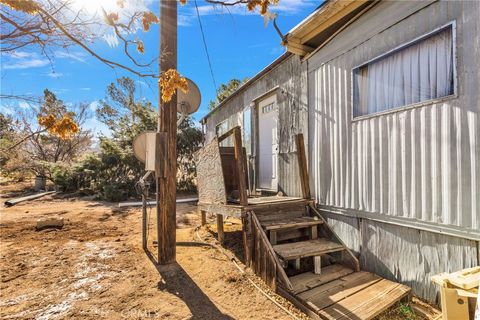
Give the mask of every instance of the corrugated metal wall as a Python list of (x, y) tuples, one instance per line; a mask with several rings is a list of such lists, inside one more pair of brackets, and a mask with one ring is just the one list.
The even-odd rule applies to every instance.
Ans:
[[(322, 205), (366, 213), (374, 217), (394, 217), (404, 221), (422, 221), (437, 226), (452, 226), (457, 232), (480, 235), (480, 84), (479, 2), (441, 2), (417, 4), (387, 1), (380, 4), (347, 29), (309, 60), (309, 82), (311, 165), (311, 180), (317, 200)], [(354, 121), (351, 115), (351, 80), (352, 68), (453, 20), (456, 20), (456, 37), (458, 96), (411, 109)]]

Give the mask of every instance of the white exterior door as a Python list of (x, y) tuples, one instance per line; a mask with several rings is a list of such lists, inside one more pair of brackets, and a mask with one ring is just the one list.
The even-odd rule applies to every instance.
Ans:
[(276, 191), (278, 190), (278, 138), (277, 128), (278, 120), (278, 111), (275, 94), (259, 102), (258, 107), (259, 123), (258, 142), (258, 150), (259, 154), (258, 165), (258, 188)]

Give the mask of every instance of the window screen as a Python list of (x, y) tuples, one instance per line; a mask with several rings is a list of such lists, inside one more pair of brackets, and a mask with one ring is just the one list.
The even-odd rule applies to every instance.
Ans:
[(452, 95), (454, 91), (453, 70), (453, 44), (452, 27), (450, 26), (433, 34), (358, 68), (353, 71), (354, 98), (353, 105), (353, 113), (354, 117), (376, 113), (408, 105)]

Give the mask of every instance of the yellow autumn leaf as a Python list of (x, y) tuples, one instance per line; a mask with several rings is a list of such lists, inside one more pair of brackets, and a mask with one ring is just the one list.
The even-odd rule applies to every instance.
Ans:
[(40, 7), (35, 1), (31, 0), (0, 0), (0, 3), (5, 5), (9, 7), (14, 10), (23, 12), (29, 14), (36, 14), (38, 11)]
[[(249, 0), (245, 2), (248, 10), (250, 11), (254, 11), (257, 7), (260, 7), (260, 13), (262, 16), (266, 14), (270, 5), (277, 5), (279, 1), (280, 0)], [(179, 1), (181, 5), (185, 5), (187, 2), (187, 0), (179, 0)]]
[(73, 119), (66, 115), (59, 119), (51, 114), (46, 116), (39, 116), (38, 121), (39, 125), (45, 128), (50, 134), (58, 136), (63, 139), (65, 139), (79, 131), (79, 127), (78, 126)]
[(137, 51), (142, 54), (144, 53), (144, 43), (140, 40), (136, 40), (135, 42), (137, 46)]
[(188, 92), (188, 84), (186, 78), (180, 75), (176, 69), (170, 69), (165, 72), (161, 74), (159, 81), (159, 86), (160, 84), (162, 96), (161, 97), (163, 102), (170, 102), (177, 89), (179, 89), (186, 93)]
[(143, 29), (146, 33), (150, 28), (150, 25), (153, 23), (159, 23), (159, 19), (158, 18), (155, 14), (150, 11), (146, 12), (144, 12), (142, 16), (142, 21)]

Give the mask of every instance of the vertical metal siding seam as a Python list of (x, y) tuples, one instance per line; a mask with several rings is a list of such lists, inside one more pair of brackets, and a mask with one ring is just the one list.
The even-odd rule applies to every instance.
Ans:
[(335, 162), (335, 158), (334, 147), (335, 149), (334, 140), (334, 121), (336, 121), (333, 111), (334, 107), (333, 107), (331, 87), (330, 85), (331, 81), (331, 64), (327, 65), (326, 90), (327, 88), (326, 95), (327, 100), (328, 98), (329, 124), (329, 135), (331, 143), (330, 144), (330, 179), (329, 202), (330, 205), (335, 205), (334, 198), (335, 200), (335, 174), (334, 170)]
[(453, 154), (449, 142), (451, 142), (450, 111), (449, 106), (443, 105), (440, 106), (441, 114), (441, 142), (440, 146), (441, 150), (440, 166), (441, 178), (441, 184), (442, 188), (441, 191), (442, 215), (445, 224), (458, 224), (458, 219), (454, 219), (451, 210), (451, 198), (453, 195), (451, 192), (451, 176), (456, 169), (452, 167), (451, 158)]
[(438, 209), (438, 192), (437, 192), (439, 181), (438, 182), (437, 165), (437, 145), (436, 141), (438, 140), (436, 131), (437, 127), (436, 123), (437, 115), (436, 108), (431, 109), (432, 116), (431, 137), (431, 155), (432, 159), (431, 163), (432, 179), (431, 195), (432, 199), (432, 221), (437, 222), (441, 222), (438, 218), (439, 214)]
[(400, 199), (401, 201), (400, 206), (401, 216), (408, 217), (408, 210), (407, 205), (408, 201), (407, 186), (408, 185), (407, 178), (407, 168), (406, 163), (407, 161), (406, 142), (407, 129), (406, 120), (409, 110), (405, 114), (399, 117), (400, 123), (400, 166), (401, 170), (399, 175), (400, 179), (401, 189), (402, 190)]
[[(452, 205), (453, 212), (456, 212), (458, 216), (457, 225), (460, 226), (472, 223), (468, 217), (465, 217), (468, 211), (472, 211), (470, 210), (468, 201), (463, 201), (463, 196), (469, 194), (468, 190), (464, 190), (462, 179), (465, 175), (465, 179), (469, 176), (463, 174), (467, 171), (467, 167), (462, 165), (462, 147), (467, 152), (469, 150), (464, 148), (462, 143), (463, 129), (461, 123), (461, 113), (459, 108), (454, 108), (453, 111), (455, 139), (456, 144), (455, 153), (455, 165), (457, 169), (457, 173), (456, 176), (452, 176), (452, 180), (455, 181), (456, 188), (455, 199), (455, 203), (453, 207)], [(452, 196), (455, 189), (455, 185), (452, 191)], [(464, 212), (464, 206), (466, 210)]]
[(336, 87), (337, 72), (337, 68), (334, 64), (331, 68), (333, 69), (331, 81), (333, 84), (331, 89), (333, 98), (334, 118), (334, 156), (335, 188), (335, 196), (334, 200), (335, 206), (340, 206), (339, 199), (339, 188), (340, 178), (339, 165), (340, 167), (339, 158), (339, 138), (338, 140), (339, 134), (339, 125), (340, 119), (339, 114), (339, 103), (337, 95), (341, 89)]

